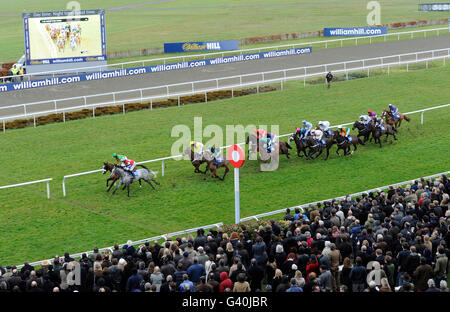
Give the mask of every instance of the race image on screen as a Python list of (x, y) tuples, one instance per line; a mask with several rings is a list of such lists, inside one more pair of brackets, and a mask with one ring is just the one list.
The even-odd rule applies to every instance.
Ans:
[(99, 14), (91, 15), (76, 15), (52, 17), (45, 16), (39, 17), (27, 17), (27, 21), (25, 21), (26, 38), (28, 46), (27, 53), (27, 61), (32, 64), (35, 63), (55, 63), (68, 61), (79, 62), (93, 60), (102, 60), (105, 55), (104, 34), (104, 22), (103, 15)]

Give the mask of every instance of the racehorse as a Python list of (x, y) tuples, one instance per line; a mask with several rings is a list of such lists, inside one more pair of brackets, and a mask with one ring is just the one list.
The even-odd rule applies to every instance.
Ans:
[(206, 160), (203, 155), (202, 155), (201, 159), (197, 159), (200, 157), (195, 157), (195, 155), (193, 151), (192, 151), (190, 147), (187, 147), (183, 153), (182, 156), (190, 156), (190, 158), (191, 162), (195, 169), (194, 172), (197, 173), (201, 173), (206, 174), (208, 165), (206, 166), (205, 171), (202, 171), (198, 168), (204, 163), (206, 163)]
[[(211, 171), (212, 175), (213, 178), (217, 178), (222, 181), (224, 181), (225, 177), (229, 171), (229, 165), (230, 165), (228, 160), (224, 159), (219, 163), (214, 163), (212, 153), (210, 150), (208, 150), (204, 152), (204, 157), (207, 163), (207, 167), (206, 168), (205, 173), (209, 170)], [(221, 168), (225, 166), (225, 172), (222, 178), (218, 176), (217, 175), (217, 169)]]
[(410, 118), (406, 115), (401, 113), (396, 112), (400, 117), (396, 119), (394, 117), (390, 112), (385, 109), (384, 109), (381, 115), (382, 118), (385, 118), (386, 122), (386, 124), (393, 126), (395, 128), (399, 128), (401, 124), (403, 119), (407, 121), (408, 122), (410, 122)]
[(302, 151), (304, 155), (306, 158), (307, 156), (306, 150), (308, 147), (305, 140), (300, 139), (297, 133), (293, 133), (289, 139), (289, 142), (294, 141), (296, 145), (297, 149), (297, 156), (299, 157), (303, 157), (301, 154)]
[(369, 127), (366, 127), (362, 122), (358, 121), (356, 121), (353, 125), (352, 130), (356, 129), (354, 128), (358, 129), (358, 133), (357, 137), (365, 136), (364, 137), (364, 144), (369, 139), (371, 132), (369, 129)]
[(393, 136), (396, 141), (397, 139), (397, 138), (395, 134), (397, 131), (398, 130), (390, 125), (384, 125), (385, 130), (382, 131), (377, 128), (373, 123), (369, 123), (369, 129), (371, 130), (373, 138), (374, 138), (376, 144), (378, 140), (378, 142), (380, 146), (380, 148), (382, 148), (381, 139), (380, 139), (385, 133), (386, 137), (385, 142), (387, 142), (388, 136), (391, 135)]
[[(106, 187), (108, 187), (109, 181), (113, 181), (112, 182), (111, 186), (106, 190), (109, 191), (110, 189), (115, 183), (119, 177), (113, 174), (112, 171), (114, 168), (114, 164), (110, 163), (104, 163), (103, 166), (103, 174), (106, 174), (107, 172), (111, 172), (109, 177), (106, 181)], [(139, 179), (139, 184), (142, 188), (141, 179)], [(136, 165), (139, 167), (145, 168), (145, 166), (141, 165)], [(125, 185), (124, 188), (122, 189), (125, 189)]]
[(161, 185), (156, 180), (150, 177), (150, 173), (156, 178), (156, 174), (151, 170), (141, 165), (144, 169), (139, 169), (135, 171), (135, 176), (131, 177), (129, 173), (125, 171), (122, 167), (115, 165), (111, 173), (118, 177), (119, 181), (118, 185), (112, 193), (111, 196), (115, 194), (115, 192), (119, 189), (121, 185), (125, 185), (128, 193), (128, 197), (130, 197), (130, 191), (129, 187), (132, 183), (142, 179), (148, 183), (155, 191), (157, 189), (152, 185), (151, 180), (157, 185)]
[[(365, 145), (365, 143), (357, 136), (353, 135), (349, 135), (350, 138), (351, 136), (351, 140), (349, 143), (343, 136), (342, 137), (338, 131), (334, 131), (333, 137), (338, 147), (337, 151), (336, 149), (336, 153), (338, 156), (342, 156), (339, 154), (339, 150), (344, 150), (344, 156), (348, 155), (349, 151), (351, 156), (356, 149), (357, 151), (357, 144)], [(353, 144), (354, 150), (352, 151), (351, 152), (351, 147)]]
[[(255, 135), (251, 134), (247, 137), (246, 142), (246, 144), (249, 144), (247, 159), (249, 159), (251, 153), (256, 153), (260, 152), (260, 141)], [(276, 152), (280, 155), (285, 154), (289, 160), (289, 149), (292, 149), (288, 142), (282, 141), (278, 141), (271, 146), (275, 148), (274, 152)], [(267, 153), (260, 153), (261, 158), (263, 161), (267, 161), (270, 158), (270, 154), (266, 152)]]

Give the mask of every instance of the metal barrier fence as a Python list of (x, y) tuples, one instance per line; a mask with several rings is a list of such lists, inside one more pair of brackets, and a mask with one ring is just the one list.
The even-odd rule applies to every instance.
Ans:
[[(353, 197), (360, 196), (365, 193), (380, 191), (387, 189), (391, 186), (396, 187), (408, 184), (421, 179), (420, 177), (415, 179), (409, 180), (402, 182), (388, 185), (356, 193), (348, 195), (336, 197), (329, 199), (317, 201), (288, 208), (281, 209), (274, 211), (243, 218), (240, 219), (240, 222), (248, 221), (253, 219), (258, 220), (262, 218), (286, 212), (286, 209), (290, 209), (291, 211), (297, 208), (302, 210), (312, 205), (313, 206), (326, 201), (339, 200), (344, 199), (347, 197)], [(446, 175), (450, 173), (450, 171), (446, 171), (444, 172), (428, 176), (423, 178), (425, 180), (438, 177), (444, 174)]]
[[(126, 112), (125, 103), (150, 101), (150, 109), (152, 109), (154, 100), (169, 98), (178, 98), (178, 105), (182, 105), (180, 98), (184, 96), (203, 93), (207, 102), (207, 92), (232, 89), (232, 97), (235, 89), (256, 85), (258, 93), (260, 84), (281, 83), (281, 90), (285, 81), (303, 79), (304, 86), (306, 86), (306, 79), (321, 76), (331, 70), (336, 74), (345, 73), (347, 80), (349, 72), (362, 71), (367, 71), (369, 77), (371, 70), (383, 68), (387, 68), (389, 75), (391, 67), (405, 65), (409, 71), (409, 65), (425, 62), (427, 68), (430, 61), (445, 60), (450, 57), (450, 48), (445, 49), (432, 50), (350, 61), (302, 67), (240, 75), (159, 86), (91, 95), (12, 105), (0, 107), (1, 117), (3, 124), (3, 131), (6, 130), (5, 121), (15, 119), (32, 117), (36, 127), (36, 116), (55, 113), (62, 113), (65, 122), (65, 112), (84, 109), (92, 109), (92, 116), (95, 117), (95, 107), (122, 104), (122, 112)], [(138, 96), (119, 100), (120, 96), (124, 97), (125, 94), (135, 94)], [(92, 103), (94, 98), (98, 98), (98, 102), (88, 104), (88, 98)], [(157, 93), (159, 89), (160, 93), (144, 96), (144, 92), (151, 93)], [(171, 92), (171, 89), (176, 89), (176, 92)]]
[(49, 182), (53, 180), (52, 178), (48, 178), (48, 179), (39, 180), (35, 181), (27, 182), (16, 184), (4, 186), (1, 186), (0, 189), (7, 189), (9, 188), (20, 187), (35, 184), (42, 183), (46, 183), (47, 185), (47, 197), (49, 200), (50, 196), (50, 187)]
[[(66, 179), (82, 176), (90, 174), (97, 173), (102, 171), (102, 168), (97, 170), (89, 171), (86, 172), (73, 174), (64, 176), (62, 182), (63, 196), (66, 196)], [(162, 176), (164, 176), (165, 161), (170, 159), (175, 160), (183, 157), (183, 155), (178, 155), (174, 156), (171, 156), (150, 160), (139, 162), (136, 164), (140, 164), (151, 163), (161, 161), (162, 163)], [(424, 112), (432, 110), (439, 109), (447, 107), (450, 107), (450, 104), (441, 105), (429, 108), (418, 110), (411, 112), (403, 113), (409, 115), (419, 113), (421, 113), (421, 123), (423, 126), (423, 116)], [(276, 137), (284, 137), (292, 135), (292, 133), (288, 133), (290, 134), (284, 134)], [(230, 147), (231, 145), (220, 147), (220, 148), (225, 150), (225, 149)], [(350, 122), (341, 124), (342, 125), (350, 125), (354, 122)], [(242, 143), (238, 143), (238, 145), (246, 145), (243, 141)], [(334, 128), (338, 126), (330, 126), (330, 128)]]
[[(243, 49), (234, 51), (206, 53), (201, 54), (177, 56), (162, 58), (148, 59), (139, 61), (135, 61), (95, 66), (75, 68), (70, 71), (76, 74), (88, 72), (101, 72), (114, 69), (123, 69), (131, 65), (140, 66), (144, 67), (146, 63), (150, 63), (161, 62), (165, 64), (170, 61), (180, 60), (184, 62), (189, 59), (205, 59), (212, 56), (221, 57), (236, 55), (240, 55), (246, 52), (261, 52), (267, 50), (267, 51), (283, 48), (291, 48), (314, 45), (323, 45), (326, 49), (330, 43), (340, 42), (340, 47), (343, 47), (343, 43), (347, 41), (354, 41), (357, 46), (359, 41), (368, 39), (371, 45), (374, 38), (384, 38), (385, 43), (387, 41), (387, 37), (396, 37), (398, 42), (401, 35), (410, 35), (410, 39), (413, 39), (415, 34), (423, 33), (425, 38), (429, 32), (436, 32), (436, 36), (439, 36), (441, 32), (448, 32), (448, 27), (437, 28), (393, 33), (383, 35), (354, 37), (326, 40), (306, 42), (302, 43), (288, 44), (247, 49)], [(67, 70), (59, 70), (55, 71), (50, 71), (26, 74), (22, 75), (23, 78), (28, 81), (32, 80), (32, 76), (48, 76), (55, 77), (67, 73)], [(6, 80), (18, 77), (16, 76), (4, 76), (0, 78), (4, 84)]]
[[(196, 232), (199, 229), (209, 229), (222, 226), (224, 223), (218, 223), (214, 224), (190, 229), (161, 235), (154, 237), (144, 239), (132, 242), (131, 245), (134, 246), (148, 242), (157, 241), (161, 239), (166, 239), (170, 237), (187, 234)], [(81, 258), (83, 254), (89, 255), (93, 253), (93, 250), (89, 251), (74, 254), (71, 254), (71, 257), (76, 258)], [(99, 252), (103, 252), (107, 250), (113, 251), (114, 246), (110, 246), (112, 247), (107, 247), (99, 249)], [(29, 264), (33, 266), (40, 265), (46, 260), (36, 261)], [(53, 263), (53, 259), (47, 259), (49, 264)], [(127, 244), (122, 244), (118, 246), (121, 248)], [(18, 265), (17, 268), (20, 269), (24, 265)]]

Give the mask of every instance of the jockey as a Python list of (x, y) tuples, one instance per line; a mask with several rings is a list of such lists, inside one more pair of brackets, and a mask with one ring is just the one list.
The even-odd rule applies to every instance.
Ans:
[(383, 123), (383, 119), (381, 118), (375, 118), (375, 126), (378, 130), (383, 131), (385, 130)]
[(368, 124), (370, 123), (371, 119), (372, 118), (368, 115), (361, 115), (360, 118), (361, 123), (364, 124), (365, 127), (368, 128)]
[(322, 130), (324, 135), (327, 137), (331, 136), (332, 134), (330, 130), (329, 131), (330, 122), (328, 121), (319, 121), (318, 125), (319, 125), (320, 130)]
[(394, 119), (398, 119), (400, 117), (398, 113), (398, 108), (395, 106), (391, 104), (389, 104), (389, 113), (392, 115)]
[(117, 153), (113, 153), (113, 157), (116, 161), (117, 164), (119, 164), (124, 161), (127, 160), (127, 157), (123, 155), (118, 155)]
[(202, 160), (201, 159), (203, 155), (203, 151), (204, 145), (202, 143), (194, 141), (191, 141), (190, 144), (193, 149), (194, 154), (194, 158), (198, 160)]
[(129, 172), (132, 177), (136, 176), (135, 175), (134, 170), (135, 172), (136, 163), (134, 160), (128, 159), (126, 157), (120, 161), (123, 163), (121, 165), (124, 169), (125, 170)]
[(258, 140), (264, 137), (264, 136), (266, 132), (264, 129), (257, 129), (255, 130), (254, 131), (255, 135), (256, 133), (257, 139)]
[(311, 135), (312, 124), (311, 123), (306, 121), (307, 120), (303, 120), (302, 122), (302, 126), (300, 139), (304, 139), (306, 136)]
[(220, 148), (216, 148), (214, 144), (213, 146), (209, 146), (208, 148), (211, 152), (213, 157), (213, 162), (216, 166), (217, 165), (223, 162), (222, 156), (221, 154), (221, 150)]
[(368, 116), (372, 118), (373, 121), (375, 121), (375, 120), (377, 116), (377, 115), (376, 113), (371, 111), (372, 110), (368, 110)]
[(267, 153), (269, 153), (269, 154), (275, 150), (275, 147), (274, 149), (273, 145), (275, 141), (275, 135), (266, 131), (265, 133), (266, 139), (266, 143)]
[(317, 128), (311, 131), (311, 133), (313, 137), (317, 142), (317, 143), (321, 145), (325, 145), (325, 143), (322, 139), (324, 132), (321, 130)]
[(349, 138), (350, 128), (348, 127), (344, 127), (340, 125), (338, 127), (339, 134), (345, 138), (345, 141), (349, 142), (350, 141)]

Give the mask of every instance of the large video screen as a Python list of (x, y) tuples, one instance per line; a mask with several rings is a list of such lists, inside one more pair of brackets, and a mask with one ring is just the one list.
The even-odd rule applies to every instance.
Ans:
[(25, 36), (25, 46), (27, 65), (67, 63), (95, 61), (106, 61), (105, 23), (104, 14), (104, 10), (84, 10), (76, 12), (68, 11), (29, 13), (23, 13)]

